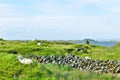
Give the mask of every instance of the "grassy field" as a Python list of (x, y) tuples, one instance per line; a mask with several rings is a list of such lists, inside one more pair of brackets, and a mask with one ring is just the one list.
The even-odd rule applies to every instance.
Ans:
[[(114, 76), (116, 75), (108, 74), (97, 74), (93, 72), (81, 71), (79, 70), (66, 65), (67, 66), (62, 66), (55, 64), (41, 64), (34, 60), (33, 61), (34, 63), (30, 65), (25, 65), (20, 63), (17, 58), (18, 55), (24, 55), (22, 56), (27, 57), (31, 54), (42, 55), (55, 55), (53, 54), (60, 55), (67, 55), (68, 53), (72, 53), (82, 58), (83, 58), (86, 56), (88, 56), (92, 58), (92, 59), (105, 60), (120, 60), (119, 55), (120, 57), (120, 44), (115, 45), (117, 46), (109, 47), (99, 46), (95, 45), (83, 44), (82, 45), (70, 43), (64, 42), (58, 42), (40, 41), (37, 40), (33, 41), (14, 41), (4, 40), (0, 40), (0, 80), (119, 80), (119, 77)], [(82, 51), (78, 51), (75, 49), (79, 49), (80, 48), (85, 49)], [(39, 41), (41, 44), (39, 47), (37, 44)]]

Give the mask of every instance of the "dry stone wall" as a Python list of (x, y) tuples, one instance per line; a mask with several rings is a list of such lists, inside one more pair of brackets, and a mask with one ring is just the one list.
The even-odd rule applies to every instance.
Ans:
[(92, 71), (100, 73), (120, 73), (120, 61), (103, 60), (96, 60), (81, 58), (72, 54), (68, 54), (67, 56), (63, 55), (59, 56), (58, 55), (48, 56), (43, 56), (29, 55), (29, 59), (30, 58), (37, 60), (39, 63), (44, 64), (49, 64), (47, 63), (55, 64), (64, 65), (68, 65), (74, 68), (78, 68), (80, 70)]

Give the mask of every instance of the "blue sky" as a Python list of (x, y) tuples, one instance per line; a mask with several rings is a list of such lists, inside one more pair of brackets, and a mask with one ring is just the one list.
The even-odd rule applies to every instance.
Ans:
[(120, 0), (0, 0), (0, 37), (4, 38), (5, 39), (18, 39), (22, 40), (31, 39), (36, 39), (55, 40), (81, 40), (85, 38), (91, 38), (97, 40), (120, 40), (120, 14)]

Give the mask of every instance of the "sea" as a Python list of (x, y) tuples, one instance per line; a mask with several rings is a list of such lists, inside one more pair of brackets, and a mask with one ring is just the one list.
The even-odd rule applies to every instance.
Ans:
[[(107, 47), (112, 46), (113, 46), (117, 44), (119, 42), (115, 41), (89, 41), (90, 44), (98, 45), (105, 46), (109, 46)], [(79, 42), (79, 44), (84, 44), (84, 42)]]

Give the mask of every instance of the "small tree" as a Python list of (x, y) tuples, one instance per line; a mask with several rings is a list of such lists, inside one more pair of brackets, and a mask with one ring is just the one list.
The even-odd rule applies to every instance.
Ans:
[(87, 40), (85, 40), (85, 44), (89, 44), (89, 41)]

